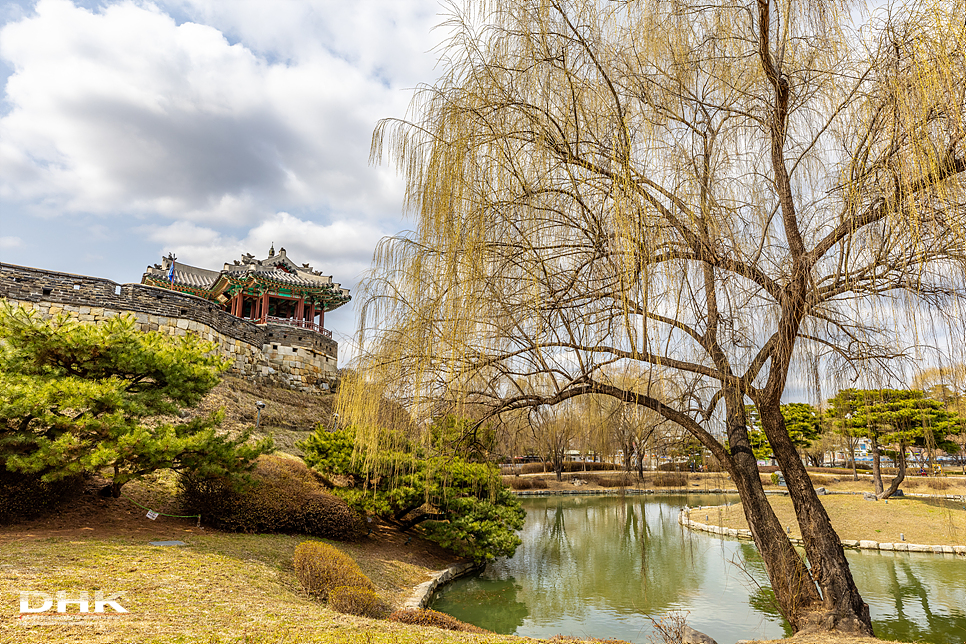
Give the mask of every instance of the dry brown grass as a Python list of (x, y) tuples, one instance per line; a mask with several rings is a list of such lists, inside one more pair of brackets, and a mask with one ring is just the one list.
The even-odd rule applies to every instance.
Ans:
[[(900, 542), (903, 533), (906, 542), (930, 545), (966, 545), (966, 513), (961, 502), (933, 500), (927, 501), (912, 498), (892, 499), (888, 502), (867, 500), (860, 496), (846, 495), (829, 495), (821, 499), (840, 538), (848, 540), (873, 540), (879, 542)], [(718, 525), (746, 530), (747, 526), (740, 503), (727, 508), (693, 511), (692, 518), (697, 521)], [(792, 536), (801, 537), (790, 499), (784, 496), (770, 496), (769, 500), (782, 524), (792, 528)]]

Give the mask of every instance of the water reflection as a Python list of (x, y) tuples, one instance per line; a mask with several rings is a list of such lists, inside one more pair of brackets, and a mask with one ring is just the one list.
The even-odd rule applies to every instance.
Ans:
[(875, 632), (878, 637), (884, 639), (920, 640), (945, 644), (960, 644), (966, 640), (966, 567), (962, 559), (953, 556), (897, 553), (869, 553), (857, 552), (849, 557), (853, 575), (872, 612)]
[[(648, 615), (659, 617), (670, 611), (692, 611), (688, 622), (724, 642), (734, 629), (720, 620), (723, 613), (743, 624), (742, 633), (779, 637), (783, 634), (780, 615), (757, 612), (748, 602), (749, 593), (767, 581), (755, 548), (750, 549), (752, 564), (746, 563), (742, 544), (701, 536), (684, 538), (676, 516), (688, 497), (626, 497), (554, 497), (526, 500), (527, 522), (521, 535), (524, 543), (512, 559), (494, 562), (477, 578), (461, 581), (445, 589), (433, 607), (496, 632), (545, 637), (558, 633), (645, 642), (652, 627)], [(507, 583), (514, 587), (513, 599), (525, 608), (512, 607), (510, 616), (503, 615)], [(692, 505), (722, 501), (721, 497), (691, 498)], [(495, 603), (480, 602), (480, 593), (493, 592)]]
[[(684, 531), (676, 521), (680, 507), (724, 503), (723, 496), (549, 497), (523, 500), (528, 513), (521, 546), (513, 558), (492, 563), (480, 576), (458, 581), (445, 589), (432, 607), (499, 633), (546, 637), (560, 633), (584, 637), (617, 638), (633, 642), (648, 642), (652, 626), (648, 614), (658, 618), (672, 611), (689, 611), (688, 623), (724, 644), (741, 639), (776, 639), (791, 633), (787, 624), (780, 616), (760, 556), (752, 544)], [(852, 573), (872, 613), (876, 633), (880, 638), (961, 644), (966, 628), (966, 557), (874, 552), (848, 552)]]

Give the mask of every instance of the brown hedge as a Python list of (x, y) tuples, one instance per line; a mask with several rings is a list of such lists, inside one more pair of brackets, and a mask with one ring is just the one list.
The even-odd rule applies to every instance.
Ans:
[(620, 473), (621, 474), (609, 475), (598, 475), (598, 484), (603, 487), (633, 487), (643, 483), (638, 480), (636, 474)]
[(490, 632), (478, 627), (461, 621), (449, 615), (428, 609), (402, 609), (394, 612), (388, 617), (390, 621), (413, 625), (428, 626), (448, 630), (484, 634)]
[(654, 475), (651, 481), (655, 486), (664, 487), (682, 487), (687, 485), (687, 474), (680, 472), (659, 472)]
[(180, 496), (185, 513), (201, 513), (204, 522), (224, 530), (253, 533), (266, 532), (298, 533), (344, 541), (358, 539), (365, 531), (361, 518), (339, 498), (325, 492), (315, 474), (301, 461), (273, 456), (261, 456), (257, 461), (249, 484), (239, 488), (224, 478), (207, 478), (183, 473), (179, 481)]
[(328, 604), (330, 608), (342, 613), (378, 619), (386, 616), (389, 612), (389, 605), (373, 591), (368, 589), (355, 586), (339, 586), (330, 591), (328, 597)]
[(335, 588), (350, 587), (374, 591), (374, 586), (351, 557), (331, 545), (320, 542), (303, 542), (296, 547), (293, 559), (296, 575), (302, 586), (310, 595), (328, 600), (330, 594)]
[(502, 479), (504, 484), (512, 489), (517, 490), (542, 489), (547, 489), (548, 485), (544, 479), (536, 478), (527, 478), (515, 476), (504, 476)]

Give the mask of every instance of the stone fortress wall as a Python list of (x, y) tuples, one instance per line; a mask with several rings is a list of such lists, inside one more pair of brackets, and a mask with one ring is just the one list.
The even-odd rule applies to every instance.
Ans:
[(264, 380), (276, 385), (307, 391), (326, 391), (337, 378), (337, 343), (317, 332), (278, 324), (256, 324), (229, 314), (213, 303), (200, 297), (142, 284), (118, 284), (111, 280), (0, 263), (0, 297), (34, 310), (46, 318), (63, 314), (87, 323), (96, 323), (118, 315), (131, 314), (140, 330), (158, 330), (176, 336), (192, 333), (216, 344), (220, 353), (231, 360), (230, 372), (255, 380)]

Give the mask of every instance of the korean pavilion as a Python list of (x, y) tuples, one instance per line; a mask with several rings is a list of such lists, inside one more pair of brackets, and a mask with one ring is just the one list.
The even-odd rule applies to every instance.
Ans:
[(220, 304), (230, 314), (260, 324), (283, 324), (314, 330), (330, 338), (332, 333), (324, 328), (324, 315), (350, 301), (349, 291), (307, 264), (297, 265), (288, 258), (284, 247), (276, 254), (273, 244), (267, 258), (260, 260), (248, 253), (217, 271), (188, 265), (177, 261), (173, 253), (163, 258), (161, 263), (148, 267), (142, 278), (141, 283), (195, 295)]

